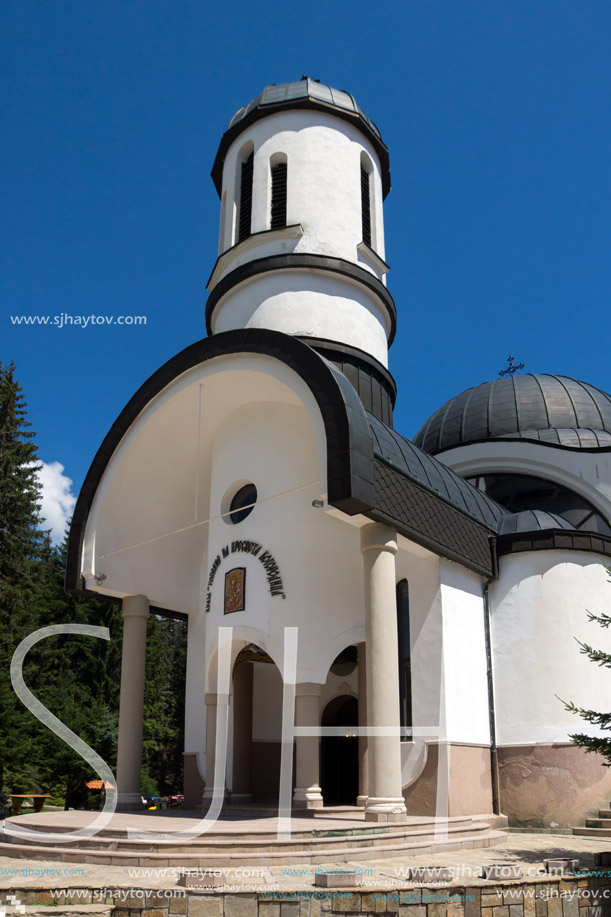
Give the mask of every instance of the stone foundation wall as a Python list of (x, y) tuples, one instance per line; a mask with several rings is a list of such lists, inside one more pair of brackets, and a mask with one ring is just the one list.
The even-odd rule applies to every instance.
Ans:
[[(476, 815), (493, 812), (490, 753), (490, 747), (451, 744), (449, 748), (450, 763), (449, 772), (449, 816)], [(419, 778), (403, 792), (408, 814), (420, 816), (432, 816), (436, 814), (437, 798), (439, 745), (432, 741), (428, 746), (428, 755), (425, 767)]]
[(588, 817), (597, 817), (599, 808), (608, 808), (611, 797), (611, 769), (604, 766), (601, 756), (588, 753), (583, 749), (571, 744), (498, 747), (498, 753), (501, 811), (508, 817), (510, 826), (523, 827), (569, 827), (583, 826)]
[(88, 905), (113, 906), (112, 917), (335, 917), (389, 915), (404, 917), (607, 917), (611, 912), (611, 876), (602, 877), (548, 878), (526, 882), (518, 881), (496, 884), (477, 881), (471, 886), (453, 886), (378, 891), (370, 890), (308, 890), (280, 893), (276, 891), (252, 893), (194, 892), (179, 888), (163, 889), (71, 889), (64, 893), (51, 889), (17, 888), (0, 892), (0, 898), (13, 893), (24, 905), (55, 905), (53, 914), (62, 917), (61, 905)]

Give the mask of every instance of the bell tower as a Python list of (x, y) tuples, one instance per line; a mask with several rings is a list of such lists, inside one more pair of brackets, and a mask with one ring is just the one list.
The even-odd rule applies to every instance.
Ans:
[(210, 294), (206, 309), (206, 322), (209, 335), (239, 328), (268, 328), (299, 337), (332, 360), (338, 352), (370, 365), (380, 377), (387, 376), (388, 348), (395, 334), (396, 309), (385, 282), (383, 200), (390, 189), (389, 154), (378, 129), (349, 94), (304, 77), (298, 82), (267, 86), (262, 93), (235, 114), (221, 140), (211, 173), (221, 200), (219, 255), (208, 284)]

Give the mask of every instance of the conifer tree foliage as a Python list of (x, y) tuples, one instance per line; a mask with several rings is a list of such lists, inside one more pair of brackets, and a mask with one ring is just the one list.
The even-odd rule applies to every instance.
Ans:
[[(569, 711), (578, 715), (587, 722), (597, 727), (608, 734), (603, 736), (593, 737), (582, 733), (578, 733), (570, 736), (573, 743), (589, 752), (597, 752), (606, 759), (605, 766), (611, 767), (611, 710), (604, 712), (599, 712), (575, 706), (573, 703), (565, 703), (565, 708)], [(611, 654), (595, 648), (581, 641), (578, 641), (581, 653), (587, 656), (590, 661), (611, 670)], [(611, 624), (611, 616), (605, 613), (597, 615), (587, 611), (589, 621), (594, 622), (604, 629), (608, 629)], [(607, 566), (607, 571), (610, 577), (609, 581), (611, 584), (611, 567)], [(611, 696), (611, 690), (607, 696)]]
[[(50, 794), (54, 803), (65, 801), (65, 808), (100, 804), (101, 797), (87, 793), (85, 781), (98, 777), (81, 757), (35, 718), (14, 693), (10, 678), (10, 662), (16, 648), (25, 637), (44, 626), (73, 622), (108, 627), (110, 641), (79, 635), (63, 635), (45, 638), (30, 649), (22, 671), (27, 686), (44, 705), (102, 757), (116, 774), (116, 764), (123, 623), (120, 605), (88, 596), (67, 594), (64, 589), (66, 546), (53, 546), (48, 532), (40, 531), (38, 465), (34, 435), (27, 420), (23, 394), (15, 378), (14, 365), (0, 365), (0, 790), (15, 793), (42, 792)], [(152, 792), (181, 792), (186, 648), (186, 623), (150, 615), (148, 631), (144, 729), (143, 774)]]
[(147, 648), (145, 682), (142, 775), (143, 781), (143, 791), (162, 795), (182, 792), (183, 776), (184, 713), (187, 633), (187, 625), (185, 621), (151, 615), (147, 628)]
[(14, 693), (10, 680), (10, 662), (16, 645), (36, 627), (34, 604), (36, 590), (36, 572), (44, 537), (38, 532), (40, 493), (36, 473), (38, 466), (34, 435), (26, 418), (26, 409), (22, 391), (16, 380), (14, 363), (0, 365), (0, 711), (0, 790), (5, 779), (7, 765), (29, 753), (30, 739), (25, 725), (29, 716)]
[[(40, 701), (102, 757), (114, 772), (116, 766), (122, 626), (120, 606), (90, 598), (66, 594), (64, 590), (65, 560), (65, 544), (57, 549), (48, 543), (39, 570), (38, 627), (67, 622), (109, 627), (110, 641), (74, 634), (49, 637), (38, 643), (30, 650), (31, 680), (27, 683)], [(36, 768), (39, 784), (44, 783), (44, 791), (65, 802), (65, 807), (85, 807), (89, 801), (85, 781), (97, 778), (86, 762), (51, 731), (36, 723), (34, 727), (37, 743)]]

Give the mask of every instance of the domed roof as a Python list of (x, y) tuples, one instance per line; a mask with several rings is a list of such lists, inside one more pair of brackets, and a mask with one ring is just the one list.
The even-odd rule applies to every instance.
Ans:
[(226, 131), (223, 135), (211, 174), (218, 192), (221, 193), (223, 163), (227, 150), (235, 138), (253, 122), (281, 110), (300, 109), (312, 109), (332, 112), (335, 116), (354, 124), (366, 135), (375, 148), (381, 163), (383, 193), (385, 197), (390, 189), (390, 178), (388, 150), (378, 128), (358, 105), (352, 95), (346, 91), (333, 88), (316, 80), (303, 76), (300, 80), (282, 84), (269, 84), (262, 92), (234, 114)]
[(417, 446), (432, 454), (464, 444), (496, 439), (524, 439), (574, 449), (596, 449), (611, 448), (611, 397), (593, 386), (564, 376), (541, 374), (516, 375), (493, 380), (468, 389), (449, 401), (428, 420), (413, 439)]
[(515, 534), (557, 529), (578, 531), (570, 522), (557, 514), (539, 510), (529, 510), (500, 517), (497, 526), (497, 531), (499, 535)]

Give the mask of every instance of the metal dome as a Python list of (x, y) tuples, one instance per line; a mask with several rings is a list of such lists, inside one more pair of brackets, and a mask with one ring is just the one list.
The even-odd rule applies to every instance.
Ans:
[(563, 376), (540, 374), (524, 374), (493, 380), (468, 389), (449, 401), (426, 422), (413, 439), (421, 449), (433, 454), (464, 444), (496, 439), (522, 439), (573, 449), (611, 449), (611, 397), (592, 385)]
[(529, 510), (500, 517), (497, 526), (498, 535), (516, 534), (559, 529), (578, 531), (571, 523), (559, 515), (539, 510)]
[(343, 90), (336, 89), (304, 76), (298, 81), (281, 84), (269, 84), (262, 92), (234, 114), (221, 140), (211, 174), (219, 195), (221, 194), (223, 162), (227, 151), (234, 139), (253, 122), (281, 110), (300, 109), (310, 109), (326, 111), (357, 126), (373, 145), (380, 160), (382, 172), (382, 183), (384, 198), (390, 190), (390, 177), (388, 149), (384, 143), (379, 129), (358, 105), (351, 94)]

